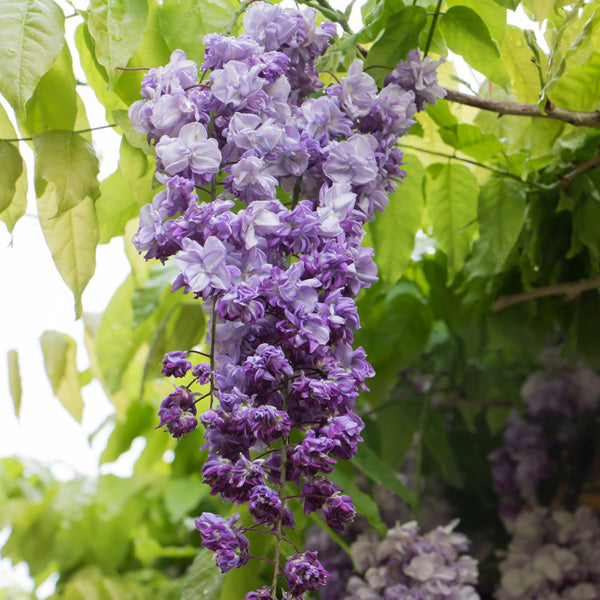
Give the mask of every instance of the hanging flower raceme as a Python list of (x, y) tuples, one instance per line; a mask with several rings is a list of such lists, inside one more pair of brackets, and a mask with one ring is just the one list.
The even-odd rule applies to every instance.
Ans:
[[(293, 528), (292, 502), (301, 502), (305, 513), (321, 510), (330, 527), (340, 532), (355, 516), (351, 498), (327, 478), (337, 462), (354, 456), (364, 424), (354, 411), (358, 394), (374, 374), (362, 348), (353, 348), (354, 332), (360, 325), (355, 303), (356, 294), (377, 280), (372, 249), (362, 247), (363, 224), (374, 219), (405, 174), (400, 168), (403, 154), (395, 147), (399, 136), (409, 131), (421, 95), (430, 101), (442, 96), (429, 62), (410, 61), (415, 80), (400, 75), (380, 91), (357, 60), (345, 78), (324, 90), (314, 60), (326, 50), (336, 27), (331, 23), (315, 24), (315, 9), (298, 10), (256, 2), (244, 14), (244, 33), (237, 37), (218, 34), (204, 36), (205, 61), (200, 70), (179, 51), (174, 52), (168, 65), (150, 70), (142, 82), (142, 100), (134, 103), (128, 112), (134, 127), (156, 145), (158, 180), (166, 186), (140, 213), (140, 227), (133, 240), (140, 254), (166, 262), (172, 256), (180, 272), (172, 287), (201, 298), (209, 315), (206, 360), (193, 365), (191, 351), (175, 350), (164, 357), (163, 374), (177, 378), (194, 377), (186, 387), (180, 386), (161, 405), (161, 424), (177, 438), (194, 429), (198, 420), (204, 425), (208, 458), (203, 468), (203, 480), (226, 501), (248, 505), (257, 530), (276, 536), (274, 584), (250, 594), (246, 598), (298, 598), (322, 585), (328, 575), (313, 552), (296, 552), (284, 562), (285, 528)], [(197, 520), (203, 545), (214, 551), (222, 571), (243, 565), (249, 558), (245, 528), (208, 513)], [(211, 408), (197, 416), (192, 384), (210, 385)], [(286, 482), (295, 482), (303, 491), (292, 499), (286, 493)], [(278, 597), (278, 578), (286, 578), (288, 590)]]
[(459, 521), (455, 520), (446, 526), (440, 526), (424, 534), (419, 534), (417, 522), (412, 521), (389, 530), (384, 540), (364, 535), (351, 545), (351, 549), (355, 564), (360, 576), (355, 575), (349, 578), (346, 592), (342, 597), (347, 600), (398, 600), (413, 599), (442, 600), (479, 600), (479, 596), (474, 587), (478, 578), (477, 561), (466, 554), (469, 544), (468, 539), (462, 534), (453, 531)]

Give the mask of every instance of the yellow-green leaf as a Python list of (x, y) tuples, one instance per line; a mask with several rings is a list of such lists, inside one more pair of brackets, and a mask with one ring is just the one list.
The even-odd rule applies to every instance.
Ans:
[(16, 191), (16, 184), (23, 171), (24, 163), (17, 147), (12, 143), (0, 139), (0, 213), (7, 209), (11, 203)]
[(10, 350), (8, 354), (9, 387), (15, 410), (15, 413), (18, 417), (20, 413), (21, 402), (22, 398), (22, 389), (18, 355), (17, 350)]
[(147, 0), (91, 0), (88, 22), (89, 31), (95, 43), (97, 60), (106, 70), (110, 86), (114, 86), (121, 73), (117, 68), (125, 67), (141, 43), (144, 36), (148, 14), (148, 5)]
[(501, 264), (503, 264), (519, 236), (525, 218), (526, 202), (525, 185), (507, 177), (493, 176), (481, 188), (479, 197), (478, 212), (481, 236), (486, 239), (491, 250)]
[(454, 6), (440, 16), (439, 27), (450, 50), (464, 57), (471, 66), (492, 81), (508, 89), (510, 79), (505, 66), (500, 58), (500, 53), (485, 23), (475, 11), (465, 6)]
[(45, 192), (38, 200), (38, 212), (43, 233), (58, 270), (65, 282), (72, 291), (75, 297), (75, 312), (78, 319), (82, 314), (81, 297), (84, 290), (95, 270), (95, 254), (99, 236), (99, 229), (93, 201), (89, 196), (74, 208), (58, 217), (54, 217), (56, 201), (53, 197), (55, 193), (54, 185), (48, 185)]
[(97, 176), (99, 169), (98, 160), (92, 145), (80, 135), (72, 131), (55, 130), (42, 133), (33, 137), (36, 156), (36, 168), (42, 178), (54, 187), (54, 200), (57, 205), (53, 216), (57, 217), (74, 208), (88, 196), (96, 197), (97, 191)]
[(501, 47), (501, 57), (508, 70), (512, 92), (518, 102), (536, 104), (539, 98), (541, 87), (538, 70), (531, 60), (533, 54), (527, 43), (522, 30), (514, 26), (509, 26), (503, 43)]
[(392, 285), (402, 276), (408, 265), (414, 248), (415, 236), (417, 231), (421, 225), (424, 206), (422, 187), (424, 172), (423, 167), (418, 159), (411, 155), (407, 155), (404, 160), (407, 176), (390, 199), (383, 215), (377, 215), (376, 220), (368, 225), (368, 231), (371, 237), (380, 276), (386, 284)]
[[(14, 175), (13, 168), (6, 172), (3, 160), (0, 164), (0, 182), (2, 180), (0, 192), (0, 206), (6, 201), (6, 197), (10, 194), (10, 199), (4, 209), (0, 208), (0, 220), (7, 225), (9, 232), (11, 232), (19, 218), (25, 213), (27, 202), (27, 176), (25, 163), (21, 160), (21, 173), (14, 182), (14, 192), (10, 193), (11, 188), (10, 183)], [(15, 130), (2, 105), (0, 105), (0, 138), (9, 139), (15, 139), (17, 136)], [(16, 144), (12, 147), (18, 152)], [(10, 154), (14, 155), (13, 151), (6, 151)]]
[(40, 80), (31, 98), (27, 103), (24, 119), (20, 119), (19, 126), (22, 133), (31, 136), (53, 129), (73, 130), (77, 113), (77, 99), (75, 87), (76, 83), (71, 55), (66, 41), (62, 50), (53, 66)]
[(80, 422), (82, 417), (83, 405), (76, 362), (76, 341), (66, 334), (53, 331), (45, 331), (41, 338), (41, 343), (46, 371), (55, 395), (74, 418)]
[(1, 0), (0, 5), (0, 91), (17, 112), (21, 111), (33, 93), (40, 79), (51, 67), (63, 47), (64, 29), (64, 14), (58, 5), (51, 0)]
[(183, 49), (189, 58), (199, 63), (203, 62), (204, 47), (201, 42), (204, 35), (223, 29), (237, 7), (231, 0), (165, 0), (159, 10), (158, 22), (160, 32), (172, 51), (179, 48)]
[(435, 163), (427, 169), (425, 183), (427, 211), (433, 226), (433, 234), (448, 258), (448, 281), (451, 282), (463, 266), (473, 234), (473, 222), (477, 216), (477, 202), (479, 191), (479, 185), (473, 173), (463, 165)]

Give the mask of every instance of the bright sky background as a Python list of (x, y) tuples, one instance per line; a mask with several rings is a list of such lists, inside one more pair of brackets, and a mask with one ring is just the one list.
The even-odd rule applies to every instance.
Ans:
[[(60, 277), (45, 243), (37, 217), (36, 202), (33, 191), (33, 153), (27, 145), (21, 141), (20, 149), (28, 164), (29, 192), (27, 213), (17, 224), (11, 237), (4, 224), (0, 222), (0, 279), (5, 285), (0, 303), (0, 457), (15, 456), (33, 458), (51, 466), (53, 474), (59, 479), (70, 479), (76, 472), (92, 475), (107, 472), (127, 476), (143, 447), (135, 447), (117, 463), (98, 468), (98, 460), (110, 432), (110, 427), (105, 428), (89, 445), (88, 438), (114, 410), (96, 381), (82, 389), (85, 405), (81, 426), (72, 418), (53, 395), (45, 372), (40, 343), (41, 334), (48, 329), (70, 334), (78, 343), (78, 366), (81, 371), (89, 367), (83, 343), (83, 324), (74, 320), (73, 296)], [(123, 241), (119, 239), (98, 248), (96, 272), (83, 296), (83, 309), (87, 312), (102, 312), (115, 291), (130, 270), (123, 251)], [(117, 169), (119, 138), (111, 129), (93, 132), (93, 142), (101, 161), (100, 180)], [(18, 350), (23, 391), (20, 419), (16, 418), (8, 386), (7, 352), (12, 349)], [(31, 589), (26, 567), (12, 568), (8, 560), (3, 558), (0, 562), (0, 589), (12, 581)], [(92, 127), (106, 124), (103, 110), (91, 90), (79, 85), (78, 90), (83, 97)], [(521, 27), (533, 27), (519, 6), (519, 10), (508, 21)], [(360, 26), (360, 7), (366, 0), (359, 0), (353, 10), (351, 25), (357, 30)], [(71, 39), (79, 19), (67, 19), (67, 39)], [(75, 64), (75, 74), (78, 79), (86, 80), (80, 66)], [(50, 581), (45, 592), (39, 594), (44, 597), (52, 593), (54, 584)], [(62, 0), (57, 1), (69, 15), (73, 10)], [(334, 0), (334, 6), (347, 6), (347, 0)], [(0, 548), (9, 534), (0, 531)], [(460, 67), (461, 58), (452, 56), (452, 60)], [(471, 79), (467, 70), (460, 74), (464, 79)], [(0, 99), (10, 115), (12, 111), (4, 100)], [(77, 61), (77, 51), (72, 47), (73, 59)], [(87, 2), (76, 2), (83, 7)]]

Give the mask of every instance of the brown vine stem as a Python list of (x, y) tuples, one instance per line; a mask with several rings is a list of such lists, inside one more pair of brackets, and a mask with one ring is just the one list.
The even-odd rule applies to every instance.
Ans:
[(216, 332), (216, 322), (217, 318), (216, 307), (216, 295), (213, 300), (212, 314), (211, 316), (212, 320), (211, 327), (211, 342), (209, 355), (211, 375), (210, 380), (210, 410), (213, 406), (215, 386), (215, 354)]
[(600, 127), (600, 111), (576, 111), (557, 107), (548, 100), (545, 105), (543, 113), (537, 105), (490, 99), (471, 95), (451, 89), (445, 88), (446, 94), (446, 100), (501, 114), (546, 118), (562, 121), (575, 126), (588, 127)]
[(568, 188), (575, 178), (586, 171), (593, 169), (600, 166), (600, 154), (580, 164), (570, 172), (564, 175), (557, 175), (557, 177), (562, 184), (563, 184), (565, 188)]
[[(108, 128), (112, 128), (117, 126), (117, 124), (109, 124), (101, 126), (95, 127), (72, 131), (72, 133), (78, 133), (76, 134), (90, 132), (104, 129)], [(0, 138), (0, 141), (10, 142), (31, 141), (35, 138), (32, 137), (25, 137), (21, 138), (14, 138), (10, 139), (4, 138)]]
[[(273, 580), (271, 588), (271, 595), (274, 600), (277, 596), (277, 579), (280, 574), (280, 567), (279, 563), (280, 557), (280, 550), (281, 542), (284, 536), (282, 531), (284, 511), (287, 503), (285, 491), (286, 475), (287, 449), (287, 445), (288, 439), (282, 438), (279, 481), (279, 500), (281, 504), (281, 508), (276, 525), (275, 534), (276, 539), (275, 543), (274, 570)], [(287, 410), (287, 394), (284, 395), (283, 410)]]
[(494, 303), (491, 308), (494, 313), (514, 305), (525, 302), (529, 300), (557, 295), (566, 295), (568, 300), (572, 300), (578, 297), (581, 293), (598, 288), (600, 288), (600, 276), (590, 281), (585, 281), (571, 282), (553, 285), (540, 288), (530, 291), (508, 296), (500, 296)]

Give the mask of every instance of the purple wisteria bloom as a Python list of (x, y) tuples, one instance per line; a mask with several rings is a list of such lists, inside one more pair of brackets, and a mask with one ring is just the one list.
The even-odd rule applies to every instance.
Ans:
[(203, 181), (208, 181), (213, 174), (219, 171), (221, 160), (221, 153), (216, 140), (208, 138), (207, 130), (201, 123), (189, 123), (182, 127), (177, 138), (162, 137), (156, 147), (157, 156), (161, 161), (168, 175), (175, 175), (188, 169)]
[(444, 58), (438, 61), (433, 61), (429, 55), (422, 62), (419, 50), (415, 49), (409, 52), (406, 61), (401, 60), (393, 71), (385, 79), (385, 84), (398, 84), (402, 89), (414, 92), (418, 110), (424, 110), (427, 103), (436, 104), (438, 98), (444, 98), (447, 92), (437, 83), (437, 68), (444, 62)]
[(239, 512), (228, 519), (224, 519), (216, 514), (205, 512), (195, 522), (196, 527), (200, 532), (203, 546), (215, 552), (217, 564), (223, 573), (227, 572), (235, 567), (240, 567), (247, 563), (249, 542), (240, 532), (242, 528), (234, 525), (240, 518)]
[(187, 353), (180, 351), (171, 351), (164, 356), (163, 361), (163, 367), (162, 371), (163, 375), (168, 376), (172, 375), (178, 378), (183, 378), (192, 367), (191, 362), (187, 358)]
[(290, 590), (296, 594), (302, 594), (308, 590), (315, 590), (324, 585), (327, 578), (331, 575), (324, 568), (317, 558), (317, 553), (308, 550), (307, 552), (296, 554), (289, 557), (285, 566), (284, 571)]
[(197, 426), (197, 413), (195, 402), (197, 395), (191, 392), (188, 388), (181, 386), (177, 386), (174, 392), (168, 395), (162, 402), (158, 415), (160, 418), (160, 422), (157, 428), (165, 426), (170, 434), (177, 439), (184, 436), (187, 433), (191, 433)]
[[(378, 279), (372, 250), (363, 246), (363, 225), (382, 211), (401, 176), (402, 153), (395, 148), (399, 136), (407, 132), (417, 107), (414, 99), (435, 94), (429, 62), (423, 64), (417, 85), (399, 72), (396, 81), (380, 90), (357, 60), (344, 78), (324, 91), (315, 60), (325, 53), (336, 30), (334, 23), (316, 23), (317, 11), (255, 2), (248, 4), (240, 37), (217, 34), (204, 36), (205, 55), (201, 73), (182, 51), (174, 52), (167, 66), (149, 70), (142, 83), (142, 99), (131, 106), (129, 114), (133, 125), (157, 150), (157, 181), (165, 186), (140, 213), (140, 226), (133, 243), (146, 259), (172, 260), (180, 272), (172, 286), (201, 299), (208, 315), (206, 349), (168, 352), (163, 363), (164, 375), (191, 379), (162, 401), (159, 422), (178, 439), (202, 423), (207, 454), (201, 476), (214, 494), (231, 503), (248, 504), (256, 527), (281, 539), (294, 524), (292, 509), (296, 501), (308, 513), (320, 509), (332, 528), (340, 532), (355, 514), (351, 499), (324, 476), (338, 460), (354, 456), (364, 424), (354, 412), (359, 391), (367, 391), (366, 380), (375, 375), (362, 348), (353, 349), (354, 333), (360, 326), (355, 296)], [(196, 523), (204, 546), (213, 550), (222, 571), (243, 565), (249, 559), (248, 544), (237, 516), (226, 520), (206, 512)], [(287, 577), (289, 590), (277, 595), (280, 600), (297, 600), (323, 584), (327, 574), (312, 551), (291, 556), (286, 567), (274, 567)], [(208, 409), (197, 416), (195, 386), (208, 386)], [(248, 600), (273, 599), (274, 589), (249, 592)], [(297, 499), (284, 487), (292, 481), (302, 490)], [(190, 352), (202, 354), (207, 360), (193, 366)]]

